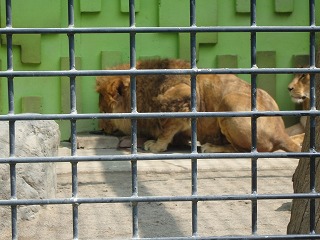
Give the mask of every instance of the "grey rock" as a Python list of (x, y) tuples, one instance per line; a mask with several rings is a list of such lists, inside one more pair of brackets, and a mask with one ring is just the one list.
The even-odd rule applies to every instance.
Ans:
[[(53, 121), (15, 121), (15, 151), (14, 155), (17, 157), (49, 157), (58, 156), (58, 149), (60, 141), (60, 131), (57, 123)], [(16, 165), (16, 195), (18, 199), (35, 199), (54, 198), (56, 190), (56, 176), (55, 163), (21, 163)], [(7, 200), (11, 198), (10, 189), (10, 164), (0, 164), (0, 200)], [(9, 126), (8, 122), (0, 122), (0, 158), (9, 158)], [(0, 206), (0, 216), (1, 220), (0, 227), (0, 232), (5, 231), (11, 231), (11, 211), (9, 206)], [(36, 213), (40, 210), (41, 206), (29, 206), (18, 206), (18, 221), (23, 220), (29, 220), (35, 217)]]

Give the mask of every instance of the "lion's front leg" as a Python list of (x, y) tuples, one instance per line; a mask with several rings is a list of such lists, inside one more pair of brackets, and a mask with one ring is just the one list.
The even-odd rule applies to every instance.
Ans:
[(161, 131), (157, 139), (158, 140), (149, 140), (144, 143), (144, 150), (149, 151), (155, 153), (166, 151), (168, 146), (172, 141), (174, 136), (178, 133), (182, 131), (187, 131), (185, 130), (190, 129), (190, 120), (186, 119), (161, 119), (160, 122), (160, 127)]
[(169, 143), (166, 142), (168, 141), (162, 141), (158, 139), (157, 141), (155, 140), (149, 140), (144, 143), (144, 150), (149, 151), (155, 153), (166, 151)]
[(201, 152), (204, 153), (229, 153), (236, 152), (235, 148), (230, 144), (222, 145), (217, 145), (209, 143), (207, 143), (202, 145), (201, 146)]

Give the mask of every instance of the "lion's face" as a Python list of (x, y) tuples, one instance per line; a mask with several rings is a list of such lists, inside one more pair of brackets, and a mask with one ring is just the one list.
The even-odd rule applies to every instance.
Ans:
[(310, 75), (308, 74), (296, 74), (294, 78), (290, 84), (289, 83), (288, 88), (292, 101), (297, 103), (301, 103), (310, 98)]
[[(125, 102), (126, 97), (124, 95), (128, 93), (128, 89), (129, 83), (126, 78), (108, 77), (97, 77), (97, 83), (96, 90), (99, 94), (99, 106), (100, 112), (105, 113), (122, 113), (126, 112), (126, 100)], [(109, 119), (104, 119), (100, 121), (100, 126), (106, 133), (111, 134), (117, 131), (123, 131), (121, 124), (124, 120), (120, 120), (116, 121), (114, 119), (108, 120)]]
[(129, 82), (130, 81), (125, 78), (119, 77), (99, 77), (101, 78), (97, 78), (97, 83), (96, 90), (99, 94), (99, 104), (100, 112), (107, 113), (117, 113), (126, 112), (125, 101), (124, 103), (125, 97), (125, 96), (128, 92)]

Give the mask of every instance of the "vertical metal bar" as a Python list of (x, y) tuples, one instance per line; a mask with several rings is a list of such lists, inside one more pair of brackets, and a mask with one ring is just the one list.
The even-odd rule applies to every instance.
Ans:
[[(254, 196), (257, 192), (257, 158), (251, 158), (251, 191)], [(257, 111), (256, 101), (257, 93), (257, 87), (256, 82), (257, 74), (251, 74), (251, 111)], [(253, 116), (251, 119), (251, 131), (252, 147), (251, 151), (256, 153), (257, 149), (257, 118)], [(253, 30), (251, 32), (251, 68), (257, 68), (256, 61), (256, 32)], [(252, 200), (252, 234), (257, 234), (257, 200)], [(250, 6), (251, 12), (251, 27), (254, 28), (256, 25), (256, 0), (251, 0)]]
[[(197, 189), (198, 191), (198, 184), (197, 180), (198, 170), (197, 161), (196, 157), (191, 159), (192, 181), (192, 195), (194, 196), (198, 194)], [(190, 36), (190, 53), (191, 69), (197, 69), (196, 60), (196, 33), (191, 31)], [(198, 201), (192, 201), (192, 236), (196, 237), (198, 234)], [(191, 112), (197, 112), (196, 84), (196, 80), (197, 74), (191, 74)], [(191, 153), (197, 153), (197, 118), (191, 118), (191, 130), (192, 128), (191, 137)], [(190, 0), (190, 27), (196, 27), (196, 0)]]
[[(311, 156), (310, 159), (310, 192), (315, 193), (316, 191), (316, 174), (315, 157)], [(316, 203), (315, 199), (310, 199), (310, 227), (309, 225), (310, 234), (315, 234), (316, 222)], [(315, 137), (316, 125), (315, 116), (310, 116), (310, 147), (309, 152), (316, 152), (316, 144), (315, 140), (316, 136)], [(316, 49), (315, 32), (310, 32), (310, 68), (316, 67), (316, 62), (315, 58), (316, 54)], [(310, 74), (310, 110), (316, 110), (315, 101), (315, 74)], [(315, 26), (315, 0), (309, 0), (309, 20), (310, 26)]]
[[(133, 238), (138, 238), (139, 236), (138, 208), (138, 203), (133, 201), (132, 206), (132, 234)], [(136, 160), (132, 160), (131, 163), (132, 185), (132, 196), (138, 196), (138, 168)], [(130, 69), (136, 69), (136, 41), (135, 37), (136, 33), (131, 31), (130, 36)], [(136, 94), (136, 76), (131, 74), (130, 79), (131, 103), (131, 113), (137, 113)], [(137, 154), (137, 119), (131, 119), (131, 139), (132, 143), (131, 148), (131, 154)], [(135, 0), (129, 0), (129, 23), (131, 28), (135, 28)]]
[[(69, 47), (69, 70), (76, 70), (75, 61), (75, 37), (73, 33), (68, 33)], [(76, 77), (72, 76), (70, 79), (70, 114), (77, 114), (76, 103)], [(71, 130), (70, 131), (71, 151), (71, 155), (74, 156), (77, 154), (77, 143), (76, 124), (76, 120), (70, 120), (70, 126)], [(72, 198), (77, 198), (78, 190), (78, 172), (77, 168), (78, 162), (71, 162), (72, 174)], [(73, 216), (73, 239), (79, 239), (78, 220), (79, 215), (78, 210), (78, 204), (73, 204), (72, 208)], [(74, 25), (74, 0), (68, 0), (68, 27), (73, 29)]]
[[(6, 34), (7, 46), (7, 71), (13, 71), (13, 49), (12, 34)], [(11, 199), (17, 199), (16, 178), (16, 164), (11, 162), (10, 167), (10, 189)], [(8, 114), (14, 114), (14, 88), (13, 77), (7, 77), (8, 87), (8, 107), (9, 111)], [(9, 121), (9, 151), (10, 157), (15, 157), (15, 121)], [(12, 239), (18, 239), (17, 218), (17, 206), (11, 206), (11, 225)], [(6, 0), (6, 28), (12, 28), (12, 9), (11, 0)]]

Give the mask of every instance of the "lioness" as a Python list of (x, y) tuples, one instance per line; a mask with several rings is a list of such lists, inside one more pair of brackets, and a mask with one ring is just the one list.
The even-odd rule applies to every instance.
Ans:
[(303, 105), (303, 109), (306, 110), (309, 108), (310, 96), (310, 75), (308, 74), (296, 74), (291, 82), (288, 86), (288, 88), (292, 101), (298, 103), (302, 103)]
[[(293, 79), (288, 86), (288, 90), (290, 94), (290, 96), (293, 102), (300, 104), (302, 104), (302, 109), (307, 111), (310, 107), (310, 75), (308, 74), (296, 74)], [(300, 142), (300, 146), (302, 143), (306, 126), (307, 118), (306, 116), (302, 116), (300, 117), (300, 121), (298, 124), (294, 125), (287, 129), (288, 134), (292, 135), (296, 135), (292, 137), (296, 142)]]
[[(137, 112), (190, 112), (190, 101), (191, 97), (190, 76), (186, 75), (147, 75), (136, 77)], [(250, 85), (234, 75), (223, 74), (219, 75), (197, 75), (197, 111), (206, 112), (251, 111), (251, 104)], [(197, 136), (200, 143), (202, 152), (220, 152), (251, 151), (251, 117), (211, 117), (211, 118), (197, 118)], [(138, 134), (155, 139), (146, 141), (143, 146), (146, 151), (159, 152), (165, 151), (176, 135), (180, 141), (188, 142), (190, 135), (190, 119), (184, 118), (160, 118), (156, 119), (138, 119)], [(108, 113), (115, 113), (130, 112), (130, 76), (103, 76), (96, 79), (96, 90), (99, 94), (99, 107), (101, 112)], [(284, 123), (281, 117), (260, 117), (257, 121), (257, 150), (263, 152), (279, 150), (300, 152), (300, 147), (292, 141), (285, 131)], [(137, 69), (185, 69), (190, 67), (189, 63), (182, 60), (164, 59), (137, 61)], [(130, 119), (106, 119), (101, 122), (102, 129), (109, 134), (117, 130), (121, 131), (125, 134), (130, 134), (131, 128)], [(257, 89), (257, 108), (261, 111), (279, 111), (277, 104), (269, 94), (261, 89)], [(129, 64), (114, 67), (113, 69), (129, 69)]]
[[(288, 88), (292, 101), (296, 103), (302, 104), (302, 109), (307, 111), (310, 107), (310, 75), (308, 74), (296, 74), (293, 79), (288, 86)], [(304, 130), (306, 126), (307, 117), (303, 115), (300, 119), (300, 123), (302, 126)]]

